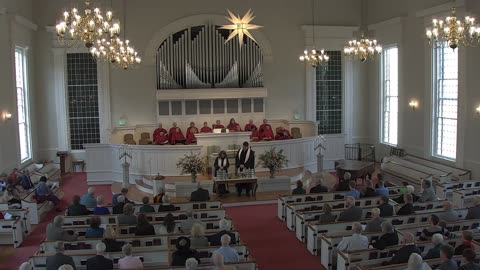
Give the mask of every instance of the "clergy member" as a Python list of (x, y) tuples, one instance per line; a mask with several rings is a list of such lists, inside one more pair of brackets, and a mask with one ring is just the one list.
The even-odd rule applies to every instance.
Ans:
[(214, 132), (211, 130), (213, 129), (209, 127), (207, 122), (205, 122), (204, 121), (203, 126), (200, 131), (200, 133), (210, 133)]
[(236, 122), (234, 118), (231, 118), (228, 127), (227, 125), (227, 130), (228, 128), (230, 132), (240, 132), (242, 131), (240, 125), (237, 123)]
[[(229, 162), (226, 152), (222, 150), (223, 151), (220, 151), (214, 163), (215, 173), (215, 177), (216, 177), (218, 172), (224, 172), (228, 174)], [(218, 190), (215, 192), (221, 196), (226, 193), (227, 193), (225, 184), (219, 184), (218, 186)]]
[[(249, 146), (249, 142), (244, 142), (242, 147), (236, 154), (236, 168), (235, 173), (237, 176), (239, 171), (242, 172), (249, 169), (253, 169), (254, 168), (255, 156), (254, 157), (255, 153)], [(250, 197), (251, 184), (247, 183), (243, 183), (239, 184), (236, 184), (236, 185), (238, 196), (241, 196), (242, 190), (245, 189), (248, 197), (249, 195)]]
[(156, 128), (155, 130), (152, 137), (153, 137), (153, 140), (154, 144), (161, 145), (167, 144), (168, 142), (168, 134), (167, 130), (163, 128), (162, 123), (159, 123), (157, 130)]
[(253, 142), (257, 142), (261, 140), (262, 140), (261, 135), (259, 131), (255, 126), (251, 129), (252, 134), (250, 136), (250, 140)]
[(266, 125), (263, 131), (262, 133), (261, 131), (261, 140), (266, 141), (270, 141), (274, 140), (274, 134), (272, 130), (270, 125)]
[(292, 137), (287, 129), (286, 129), (282, 126), (281, 126), (277, 129), (276, 133), (275, 140), (285, 140), (292, 139)]
[(220, 120), (216, 120), (216, 122), (213, 126), (213, 129), (225, 129), (225, 127), (221, 124)]
[(266, 122), (268, 122), (267, 119), (263, 119), (263, 123), (264, 124), (260, 125), (259, 132), (262, 133), (263, 133), (267, 126), (271, 127), (269, 128), (272, 129), (271, 125)]
[(186, 140), (180, 128), (178, 127), (176, 122), (173, 122), (173, 126), (169, 131), (169, 136), (170, 144), (174, 145), (178, 143), (185, 143), (185, 139)]
[(250, 119), (248, 124), (245, 125), (244, 131), (253, 131), (253, 129), (257, 130), (257, 128), (255, 124), (253, 124), (253, 120), (251, 119)]
[(196, 136), (194, 135), (198, 133), (198, 129), (195, 127), (195, 123), (193, 122), (191, 122), (186, 134), (187, 135), (186, 144), (190, 144), (198, 142), (197, 141)]

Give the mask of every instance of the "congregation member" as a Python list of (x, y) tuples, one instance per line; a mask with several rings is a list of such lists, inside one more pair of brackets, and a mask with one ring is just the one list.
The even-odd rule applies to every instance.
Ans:
[(244, 131), (249, 132), (247, 131), (252, 131), (257, 130), (257, 126), (254, 124), (253, 119), (250, 119), (248, 123), (245, 125), (244, 130)]
[(350, 237), (344, 237), (338, 245), (337, 248), (339, 251), (348, 252), (353, 250), (366, 249), (368, 248), (368, 238), (360, 233), (362, 233), (362, 226), (359, 222), (354, 222), (352, 228), (352, 236)]
[(117, 216), (118, 224), (123, 225), (123, 224), (128, 225), (136, 225), (137, 223), (137, 219), (135, 215), (134, 214), (134, 207), (132, 204), (128, 203), (124, 205), (123, 210), (123, 214), (121, 214)]
[(439, 270), (457, 270), (458, 266), (456, 262), (452, 258), (454, 254), (454, 250), (452, 246), (448, 245), (442, 245), (440, 248), (440, 258), (441, 264), (436, 268)]
[(103, 195), (99, 195), (98, 197), (97, 195), (96, 205), (93, 211), (93, 214), (96, 215), (109, 215), (110, 213), (110, 212), (109, 208), (105, 206), (105, 202), (104, 197)]
[(225, 129), (225, 126), (222, 125), (220, 120), (216, 120), (216, 122), (213, 126), (213, 129)]
[(194, 224), (199, 222), (198, 220), (193, 217), (193, 211), (191, 210), (187, 210), (186, 213), (187, 219), (181, 221), (181, 231), (184, 233), (190, 233), (191, 229)]
[[(229, 162), (226, 152), (224, 150), (220, 151), (214, 162), (214, 166), (215, 170), (214, 175), (216, 178), (218, 172), (224, 172), (228, 174), (228, 169), (230, 165)], [(223, 194), (227, 193), (226, 185), (224, 184), (219, 184), (216, 193), (220, 195), (221, 196), (223, 196)]]
[(64, 220), (64, 216), (59, 215), (54, 218), (53, 222), (48, 224), (46, 228), (46, 240), (49, 241), (73, 241), (77, 240), (79, 234), (75, 232), (72, 236), (67, 231), (63, 229)]
[(351, 197), (352, 196), (347, 196), (346, 199), (345, 207), (346, 209), (339, 215), (338, 220), (339, 221), (359, 221), (362, 217), (362, 213), (363, 215), (362, 209), (359, 207), (355, 206), (355, 198)]
[(427, 265), (429, 264), (425, 263), (420, 255), (416, 253), (412, 253), (409, 258), (407, 264), (407, 268), (404, 270), (423, 270), (432, 269)]
[(159, 227), (157, 234), (170, 234), (177, 233), (177, 227), (173, 214), (169, 213), (164, 217), (164, 218), (162, 226)]
[(419, 238), (421, 241), (425, 241), (430, 240), (433, 235), (437, 233), (441, 234), (442, 235), (449, 235), (449, 233), (446, 229), (439, 225), (440, 220), (438, 216), (436, 215), (433, 215), (429, 216), (428, 221), (430, 226), (423, 229)]
[(275, 139), (275, 134), (274, 136), (273, 130), (272, 130), (270, 125), (266, 125), (263, 131), (264, 132), (260, 132), (261, 140), (264, 141), (271, 141)]
[(198, 252), (190, 247), (191, 243), (189, 238), (181, 236), (183, 237), (181, 237), (177, 238), (176, 245), (176, 249), (177, 249), (172, 255), (172, 259), (171, 266), (184, 266), (186, 262), (186, 260), (190, 258), (194, 258), (200, 263)]
[(415, 213), (414, 207), (413, 204), (413, 199), (412, 194), (408, 193), (405, 193), (403, 196), (405, 203), (397, 212), (397, 215), (410, 215), (414, 213)]
[(337, 191), (349, 191), (350, 189), (350, 188), (349, 184), (351, 179), (351, 175), (349, 172), (345, 172), (343, 176), (343, 179), (339, 179), (339, 183), (337, 185), (335, 189)]
[(164, 129), (162, 123), (159, 123), (157, 130), (156, 128), (155, 130), (152, 137), (153, 137), (153, 143), (159, 145), (164, 145), (169, 143), (168, 137), (168, 133), (166, 129)]
[(198, 266), (198, 264), (199, 264), (197, 260), (193, 258), (188, 258), (190, 259), (187, 259), (185, 264), (186, 270), (196, 270)]
[(63, 264), (65, 265), (61, 265), (58, 269), (59, 270), (74, 270), (74, 267), (68, 264)]
[(458, 221), (459, 219), (459, 212), (453, 209), (453, 205), (451, 201), (445, 200), (443, 203), (443, 212), (438, 214), (439, 217), (441, 221), (447, 222), (451, 222)]
[(141, 213), (137, 215), (137, 225), (135, 229), (135, 236), (155, 235), (155, 230), (153, 225), (151, 225), (147, 219), (145, 214), (143, 213)]
[(252, 127), (252, 131), (251, 129), (252, 134), (250, 136), (250, 141), (255, 142), (261, 141), (262, 139), (261, 135), (259, 131), (256, 127)]
[(385, 187), (385, 185), (384, 181), (380, 180), (379, 182), (378, 180), (378, 188), (375, 189), (375, 192), (376, 196), (389, 196), (389, 192), (388, 188)]
[(322, 224), (331, 223), (335, 222), (336, 217), (333, 213), (332, 215), (332, 207), (329, 203), (325, 203), (323, 206), (323, 212), (320, 216), (319, 214), (318, 223), (318, 224)]
[(373, 240), (371, 241), (371, 245), (375, 248), (379, 250), (382, 250), (386, 248), (386, 247), (398, 245), (399, 241), (398, 235), (391, 222), (387, 221), (383, 221), (385, 222), (382, 222), (381, 227), (382, 234), (377, 240)]
[(231, 239), (229, 235), (227, 234), (226, 234), (221, 237), (221, 247), (211, 253), (214, 254), (219, 253), (223, 255), (224, 261), (226, 263), (234, 263), (239, 262), (240, 258), (237, 250), (231, 247), (230, 246)]
[(139, 269), (143, 268), (143, 264), (140, 258), (132, 255), (133, 248), (131, 244), (127, 243), (127, 244), (123, 245), (122, 250), (124, 257), (118, 260), (118, 269)]
[(196, 190), (191, 193), (190, 200), (192, 202), (196, 202), (209, 201), (210, 199), (209, 192), (208, 190), (201, 187), (201, 184), (199, 180), (197, 183), (197, 190)]
[(0, 192), (3, 192), (6, 188), (8, 184), (7, 179), (7, 174), (3, 173), (1, 173), (0, 176)]
[(21, 175), (20, 185), (24, 188), (23, 189), (27, 191), (33, 188), (34, 188), (34, 184), (32, 183), (31, 178), (30, 171), (27, 169), (25, 169)]
[(263, 119), (263, 123), (261, 124), (259, 128), (259, 132), (262, 133), (265, 131), (266, 127), (269, 127), (270, 131), (272, 128), (270, 124), (269, 125), (267, 119)]
[(231, 222), (223, 218), (219, 221), (219, 229), (220, 231), (214, 234), (209, 237), (209, 241), (211, 246), (217, 246), (221, 245), (221, 237), (226, 234), (230, 235), (231, 240), (230, 244), (236, 244), (236, 238), (234, 233), (229, 232), (231, 228), (230, 223)]
[(292, 137), (289, 131), (282, 126), (280, 126), (276, 131), (275, 140), (287, 140), (292, 139)]
[(62, 241), (58, 241), (54, 243), (54, 245), (55, 255), (47, 257), (46, 260), (46, 269), (49, 270), (55, 270), (59, 269), (62, 265), (68, 265), (72, 266), (73, 269), (76, 269), (75, 264), (72, 257), (68, 256), (64, 254), (65, 249), (64, 244)]
[(87, 191), (87, 194), (83, 195), (81, 199), (81, 204), (87, 207), (95, 207), (97, 204), (96, 200), (94, 194), (95, 196), (96, 189), (93, 187), (89, 187)]
[(208, 239), (205, 235), (205, 227), (200, 223), (194, 223), (190, 231), (190, 234), (191, 248), (197, 249), (196, 248), (208, 247)]
[(440, 258), (440, 249), (443, 244), (444, 238), (442, 234), (437, 233), (432, 236), (432, 240), (431, 240), (433, 247), (429, 249), (427, 253), (423, 258), (425, 260), (429, 259), (433, 259)]
[(360, 197), (360, 193), (356, 188), (357, 185), (355, 181), (353, 181), (353, 180), (349, 182), (349, 190), (350, 191), (346, 192), (345, 196), (350, 196), (356, 199), (359, 199)]
[(205, 122), (204, 121), (203, 126), (200, 130), (200, 133), (211, 133), (213, 132), (212, 128), (209, 127), (207, 122)]
[(15, 187), (10, 185), (11, 186), (7, 186), (6, 190), (5, 190), (0, 198), (0, 203), (7, 203), (9, 208), (13, 208), (18, 209), (22, 208), (21, 201), (21, 197), (23, 194), (18, 191)]
[(21, 177), (20, 179), (20, 171), (16, 168), (15, 167), (12, 171), (12, 173), (8, 176), (7, 181), (8, 185), (10, 185), (14, 186), (20, 184)]
[(214, 266), (213, 270), (237, 270), (237, 268), (233, 266), (229, 265), (225, 265), (224, 258), (222, 254), (218, 253), (212, 255), (212, 261), (215, 267)]
[(33, 270), (33, 265), (29, 262), (24, 262), (19, 266), (19, 270)]
[(316, 182), (317, 184), (311, 188), (309, 193), (311, 194), (322, 193), (328, 192), (328, 188), (325, 186), (323, 184), (321, 179), (318, 179)]
[(113, 206), (112, 211), (113, 213), (111, 214), (119, 214), (123, 213), (123, 209), (126, 204), (125, 199), (126, 201), (126, 197), (123, 195), (121, 195), (116, 198), (117, 203)]
[(296, 183), (296, 188), (292, 190), (292, 195), (301, 195), (306, 194), (306, 190), (303, 187), (303, 182), (301, 180), (297, 180)]
[(468, 209), (467, 216), (466, 214), (466, 219), (480, 219), (480, 196), (475, 196), (474, 199), (474, 206)]
[(80, 204), (80, 198), (78, 195), (74, 195), (72, 199), (72, 205), (70, 205), (67, 209), (67, 216), (76, 216), (89, 215), (90, 213), (86, 207), (84, 205)]
[(199, 133), (197, 127), (196, 127), (194, 122), (191, 122), (189, 128), (187, 128), (186, 135), (186, 143), (187, 145), (192, 144), (197, 142), (197, 137), (196, 139), (195, 134)]
[(412, 185), (409, 185), (405, 186), (405, 192), (398, 197), (394, 199), (394, 201), (400, 204), (404, 204), (405, 203), (404, 196), (406, 194), (410, 194), (412, 197), (412, 203), (418, 200), (419, 197), (418, 196), (414, 194), (414, 188)]
[(366, 186), (365, 190), (361, 196), (362, 197), (373, 197), (377, 196), (376, 193), (375, 189), (373, 188), (373, 184), (371, 180), (366, 180), (365, 182), (365, 186)]
[[(247, 170), (254, 169), (255, 165), (255, 153), (249, 146), (249, 142), (244, 142), (241, 149), (237, 151), (236, 156), (235, 173), (238, 177), (239, 172), (241, 173)], [(248, 183), (240, 183), (236, 185), (237, 193), (240, 198), (243, 189), (245, 189), (248, 198), (250, 197), (250, 193), (252, 185)]]
[(416, 253), (420, 255), (421, 255), (421, 251), (418, 248), (415, 243), (414, 235), (412, 233), (408, 232), (404, 234), (404, 246), (399, 249), (395, 252), (395, 254), (387, 264), (396, 264), (407, 263), (409, 258), (412, 253)]
[(46, 176), (42, 176), (39, 181), (39, 182), (35, 191), (37, 199), (37, 203), (43, 202), (44, 201), (48, 201), (52, 202), (55, 206), (57, 212), (61, 212), (62, 210), (63, 209), (59, 208), (60, 200), (53, 192), (50, 187), (46, 184), (47, 180)]
[(428, 180), (423, 180), (422, 185), (423, 191), (417, 201), (418, 202), (424, 202), (437, 201), (437, 197), (436, 197), (434, 189), (432, 185), (432, 182)]
[(112, 205), (115, 206), (118, 204), (118, 198), (119, 196), (123, 196), (124, 198), (124, 203), (132, 203), (128, 198), (127, 196), (128, 192), (128, 188), (122, 188), (120, 193), (114, 194), (112, 197)]
[(155, 208), (150, 205), (149, 204), (149, 198), (148, 196), (144, 196), (142, 199), (142, 201), (143, 205), (140, 207), (139, 211), (140, 213), (144, 213), (155, 212)]
[(169, 133), (169, 143), (172, 145), (179, 144), (177, 143), (184, 144), (185, 144), (186, 140), (184, 135), (180, 128), (178, 127), (176, 122), (173, 122), (172, 124), (172, 128), (170, 128)]
[(474, 240), (473, 237), (473, 232), (468, 230), (464, 230), (466, 231), (462, 231), (462, 240), (463, 240), (462, 244), (457, 246), (454, 251), (455, 256), (456, 255), (460, 255), (464, 253), (462, 252), (467, 249), (471, 249), (474, 251), (476, 251), (476, 246), (471, 242)]
[(382, 230), (381, 225), (381, 224), (386, 220), (381, 217), (380, 216), (380, 209), (378, 208), (373, 208), (371, 212), (372, 213), (372, 217), (368, 223), (367, 223), (365, 228), (365, 232), (378, 232)]
[(463, 252), (462, 256), (464, 259), (465, 263), (461, 266), (460, 266), (459, 270), (480, 270), (480, 264), (475, 263), (476, 259), (476, 252), (471, 249), (465, 249)]
[(122, 247), (125, 243), (126, 242), (116, 240), (117, 236), (117, 230), (112, 225), (108, 225), (106, 228), (105, 233), (105, 237), (102, 241), (106, 246), (106, 252), (120, 252), (122, 251)]
[(380, 204), (377, 206), (380, 210), (380, 216), (383, 217), (388, 217), (393, 216), (394, 210), (394, 209), (393, 205), (389, 204), (389, 197), (387, 196), (381, 196), (380, 200)]
[(170, 203), (171, 201), (169, 196), (168, 195), (164, 195), (162, 198), (162, 203), (158, 208), (158, 212), (169, 212), (176, 211), (176, 210), (175, 206)]
[(96, 216), (94, 216), (90, 218), (90, 227), (86, 229), (85, 238), (102, 238), (104, 234), (104, 230), (105, 229), (101, 228), (100, 229), (101, 221), (100, 217)]
[(162, 203), (163, 201), (163, 197), (165, 194), (164, 188), (160, 186), (159, 188), (158, 186), (158, 194), (154, 196), (153, 201), (153, 203)]
[(106, 245), (101, 242), (96, 244), (96, 254), (95, 256), (88, 259), (87, 258), (86, 264), (87, 270), (106, 270), (113, 269), (113, 261), (105, 257)]
[(231, 118), (229, 124), (227, 125), (227, 129), (231, 132), (242, 132), (241, 127), (238, 123), (237, 124), (234, 118)]

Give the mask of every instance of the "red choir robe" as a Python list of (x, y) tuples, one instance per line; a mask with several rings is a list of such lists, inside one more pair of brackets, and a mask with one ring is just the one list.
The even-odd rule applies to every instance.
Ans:
[(270, 131), (272, 128), (270, 124), (262, 124), (261, 126), (260, 124), (259, 132), (262, 133), (263, 133), (267, 126), (270, 127)]
[(214, 124), (213, 127), (213, 129), (224, 129), (226, 128), (222, 125), (221, 124), (219, 125)]
[(226, 127), (230, 130), (228, 131), (235, 132), (240, 132), (242, 131), (240, 125), (237, 123), (233, 124), (230, 124)]
[(212, 128), (208, 127), (202, 127), (200, 131), (200, 133), (211, 133), (213, 132)]
[(179, 142), (181, 143), (186, 141), (184, 140), (186, 140), (180, 128), (176, 127), (172, 127), (169, 131), (169, 136), (170, 144), (174, 145), (175, 144)]
[(261, 136), (260, 132), (257, 130), (255, 130), (255, 132), (254, 130), (250, 136), (250, 140), (253, 142), (257, 142), (261, 140), (262, 139)]
[(195, 134), (198, 133), (198, 129), (195, 127), (189, 127), (187, 130), (186, 135), (187, 133), (186, 144), (196, 143), (197, 141)]
[(257, 127), (253, 124), (248, 123), (248, 124), (245, 125), (244, 131), (253, 131), (253, 129), (257, 130)]
[(274, 140), (274, 136), (275, 137), (273, 132), (271, 128), (266, 128), (262, 131), (264, 132), (260, 132), (261, 136), (261, 140), (269, 141)]
[(292, 139), (292, 138), (288, 130), (286, 129), (278, 129), (276, 133), (275, 140), (285, 140)]
[(168, 143), (168, 134), (166, 129), (162, 128), (158, 128), (154, 131), (153, 136), (153, 140), (154, 144), (157, 144), (162, 145)]

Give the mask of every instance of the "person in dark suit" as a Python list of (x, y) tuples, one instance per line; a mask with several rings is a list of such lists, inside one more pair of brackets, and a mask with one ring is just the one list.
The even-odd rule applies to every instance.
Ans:
[(75, 270), (75, 265), (72, 257), (63, 254), (64, 250), (64, 243), (61, 241), (57, 241), (54, 245), (54, 247), (56, 254), (52, 256), (47, 257), (46, 262), (46, 269), (49, 270), (56, 270), (61, 266), (65, 264), (71, 265)]
[(381, 223), (382, 234), (379, 239), (371, 241), (371, 245), (375, 248), (381, 250), (385, 249), (387, 247), (391, 246), (398, 245), (399, 239), (398, 240), (398, 235), (390, 221), (385, 221)]
[(86, 215), (90, 214), (90, 212), (84, 205), (80, 204), (80, 198), (78, 195), (74, 195), (72, 199), (72, 205), (69, 206), (67, 210), (67, 215), (70, 216), (77, 216)]
[(102, 241), (106, 246), (106, 252), (120, 252), (122, 251), (122, 247), (125, 243), (126, 242), (116, 240), (117, 235), (117, 231), (113, 226), (109, 225), (108, 225), (105, 231), (105, 237)]
[(119, 195), (116, 200), (117, 200), (117, 204), (113, 206), (112, 213), (113, 214), (122, 214), (123, 212), (123, 207), (124, 207), (126, 203), (125, 202), (125, 196), (123, 195)]
[(346, 209), (340, 214), (338, 220), (336, 221), (359, 221), (362, 217), (362, 209), (356, 206), (355, 205), (355, 198), (351, 197), (352, 196), (347, 196), (346, 199)]
[(321, 180), (318, 180), (316, 185), (310, 189), (310, 194), (321, 193), (328, 192), (328, 188), (324, 186), (323, 185)]
[(405, 203), (397, 212), (397, 215), (410, 215), (414, 213), (415, 213), (414, 207), (413, 204), (413, 199), (412, 194), (407, 193), (403, 195)]
[(230, 223), (229, 221), (225, 219), (221, 219), (219, 222), (219, 226), (220, 232), (218, 232), (208, 237), (208, 241), (210, 242), (210, 246), (220, 246), (221, 244), (221, 238), (224, 234), (228, 234), (229, 235), (231, 239), (230, 244), (236, 244), (236, 238), (234, 233), (228, 232), (231, 228)]
[(479, 219), (480, 217), (480, 196), (476, 196), (474, 199), (474, 203), (475, 205), (473, 207), (469, 208), (466, 217), (466, 219)]
[(185, 266), (186, 260), (190, 258), (195, 258), (200, 264), (200, 260), (198, 252), (194, 249), (190, 249), (190, 239), (182, 236), (177, 239), (176, 246), (177, 250), (172, 254), (172, 261), (171, 265), (174, 266)]
[(297, 187), (293, 190), (292, 191), (292, 195), (301, 195), (306, 194), (306, 191), (303, 187), (303, 182), (301, 180), (297, 180), (296, 185)]
[(190, 197), (190, 201), (194, 202), (195, 201), (208, 201), (210, 200), (209, 191), (201, 187), (201, 183), (199, 182), (197, 182), (197, 190), (192, 192)]
[[(238, 172), (242, 172), (245, 170), (254, 169), (255, 156), (255, 152), (249, 147), (249, 143), (248, 142), (244, 142), (242, 147), (236, 154), (236, 166), (235, 175), (238, 175)], [(242, 190), (245, 189), (248, 197), (250, 196), (251, 184), (247, 183), (243, 183), (241, 184), (236, 184), (236, 185), (238, 196), (241, 196)]]
[(91, 258), (87, 259), (86, 264), (87, 270), (106, 270), (113, 269), (113, 261), (104, 257), (106, 248), (106, 246), (104, 243), (100, 242), (101, 243), (97, 243), (96, 248), (96, 256), (95, 256)]
[(329, 203), (325, 203), (323, 207), (323, 211), (324, 213), (319, 216), (318, 220), (318, 224), (322, 224), (331, 223), (335, 222), (336, 217), (333, 213), (332, 215), (332, 208), (330, 204)]
[[(228, 169), (230, 165), (229, 162), (226, 152), (222, 150), (223, 151), (220, 151), (217, 157), (214, 162), (215, 173), (215, 177), (217, 177), (217, 173), (221, 171), (226, 173), (228, 176)], [(225, 184), (221, 184), (219, 185), (218, 186), (218, 190), (215, 192), (221, 196), (226, 193), (227, 193), (227, 190)]]
[(165, 194), (162, 198), (162, 203), (158, 208), (158, 212), (169, 212), (176, 211), (176, 209), (174, 205), (170, 204), (170, 198), (169, 196)]
[(134, 203), (129, 200), (128, 200), (127, 196), (128, 192), (128, 188), (122, 188), (120, 193), (114, 194), (112, 197), (112, 205), (115, 206), (116, 206), (119, 201), (118, 202), (118, 197), (120, 196), (124, 196), (124, 203)]
[(360, 196), (363, 197), (373, 197), (377, 196), (376, 193), (375, 189), (373, 188), (373, 184), (371, 180), (367, 180), (365, 181), (366, 187), (364, 193)]
[(437, 233), (432, 236), (432, 240), (431, 241), (433, 245), (433, 247), (432, 248), (428, 250), (427, 254), (423, 257), (424, 260), (431, 259), (435, 259), (440, 257), (440, 248), (443, 244), (443, 239), (444, 241), (443, 235)]
[(387, 196), (381, 196), (381, 200), (380, 198), (381, 203), (377, 206), (380, 210), (380, 217), (388, 217), (393, 216), (394, 212), (394, 208), (392, 204), (391, 206), (389, 203), (389, 197)]
[(408, 232), (404, 234), (404, 239), (405, 243), (403, 247), (398, 250), (389, 262), (388, 264), (394, 264), (407, 263), (409, 258), (412, 253), (416, 253), (420, 255), (421, 255), (421, 252), (415, 244), (414, 235)]

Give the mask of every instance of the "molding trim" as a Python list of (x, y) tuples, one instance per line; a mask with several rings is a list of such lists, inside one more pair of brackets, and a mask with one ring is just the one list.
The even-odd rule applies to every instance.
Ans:
[(267, 88), (234, 88), (230, 89), (218, 88), (212, 89), (189, 89), (167, 90), (156, 90), (157, 100), (189, 100), (212, 99), (213, 96), (215, 99), (219, 99), (252, 98), (266, 98), (268, 94)]
[(439, 5), (429, 8), (418, 11), (415, 14), (416, 17), (425, 17), (445, 12), (449, 10), (453, 7), (461, 7), (465, 6), (465, 0), (455, 0), (454, 4), (453, 2), (451, 1), (447, 3)]
[(15, 15), (14, 17), (14, 21), (18, 24), (27, 28), (33, 31), (36, 31), (38, 28), (38, 26), (28, 19), (24, 17), (19, 15)]
[(377, 23), (369, 25), (368, 28), (370, 30), (375, 30), (380, 29), (386, 27), (388, 27), (392, 25), (401, 24), (404, 22), (405, 18), (406, 17), (397, 17)]

